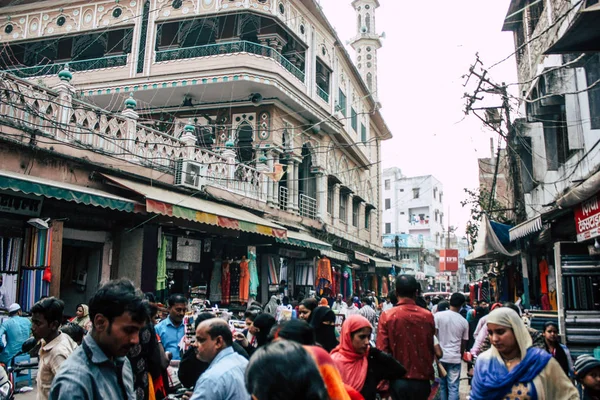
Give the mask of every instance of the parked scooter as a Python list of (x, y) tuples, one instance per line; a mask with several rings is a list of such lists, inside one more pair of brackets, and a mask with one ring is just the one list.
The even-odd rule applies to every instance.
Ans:
[(32, 337), (23, 343), (21, 350), (11, 360), (8, 366), (1, 364), (3, 368), (0, 368), (0, 400), (14, 400), (15, 388), (14, 382), (16, 375), (20, 372), (24, 370), (36, 368), (39, 364), (37, 362), (27, 363), (22, 363), (15, 365), (15, 358), (23, 354), (28, 353), (33, 350), (37, 343), (36, 339)]

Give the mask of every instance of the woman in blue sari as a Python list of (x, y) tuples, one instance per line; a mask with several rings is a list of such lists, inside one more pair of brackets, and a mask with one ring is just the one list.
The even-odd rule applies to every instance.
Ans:
[(575, 400), (579, 399), (577, 390), (564, 373), (558, 362), (548, 353), (542, 349), (532, 347), (531, 338), (523, 322), (516, 312), (509, 308), (502, 307), (495, 310), (488, 315), (487, 325), (492, 347), (480, 355), (476, 362), (470, 400), (511, 400), (515, 399), (526, 400), (548, 400), (552, 399), (569, 400)]

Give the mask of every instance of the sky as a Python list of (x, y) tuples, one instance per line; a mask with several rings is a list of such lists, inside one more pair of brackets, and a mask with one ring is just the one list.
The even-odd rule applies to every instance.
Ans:
[[(478, 188), (478, 158), (490, 157), (490, 137), (497, 138), (477, 117), (464, 115), (465, 104), (464, 93), (471, 90), (474, 79), (465, 88), (463, 75), (467, 75), (478, 54), (486, 68), (514, 53), (512, 32), (502, 32), (502, 25), (510, 0), (432, 0), (428, 1), (380, 0), (381, 5), (376, 11), (376, 28), (379, 33), (385, 32), (383, 45), (378, 54), (378, 93), (382, 107), (381, 111), (394, 137), (382, 145), (382, 168), (398, 166), (406, 176), (433, 175), (444, 184), (445, 217), (450, 216), (449, 225), (458, 227), (458, 233), (463, 234), (470, 212), (459, 204), (465, 197), (464, 188)], [(356, 35), (356, 17), (350, 0), (320, 0), (321, 7), (344, 43)], [(514, 56), (489, 70), (488, 76), (496, 82), (517, 83), (517, 72)], [(347, 45), (349, 53), (354, 57), (354, 51)]]

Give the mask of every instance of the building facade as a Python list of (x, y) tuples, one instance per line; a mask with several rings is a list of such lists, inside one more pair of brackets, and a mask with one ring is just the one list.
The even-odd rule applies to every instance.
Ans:
[[(391, 138), (375, 97), (376, 87), (375, 64), (355, 66), (315, 0), (307, 0), (174, 0), (141, 1), (45, 2), (32, 1), (0, 8), (0, 37), (5, 49), (2, 53), (2, 152), (1, 169), (5, 194), (44, 200), (36, 216), (47, 218), (54, 236), (45, 235), (54, 256), (30, 268), (48, 267), (55, 271), (49, 292), (57, 296), (74, 276), (90, 291), (104, 278), (130, 277), (146, 291), (156, 290), (157, 273), (162, 290), (209, 293), (219, 265), (239, 265), (249, 259), (257, 264), (261, 287), (253, 295), (264, 301), (278, 284), (294, 295), (305, 294), (313, 287), (316, 258), (329, 257), (340, 267), (351, 268), (351, 283), (359, 282), (358, 271), (378, 265), (371, 257), (382, 251), (380, 226), (381, 176), (379, 167), (381, 142)], [(353, 1), (358, 17), (368, 6), (370, 30), (359, 29), (354, 44), (376, 61), (375, 16), (376, 0)], [(85, 272), (74, 259), (69, 270), (60, 258), (67, 245), (84, 248), (91, 239), (99, 250), (92, 255), (81, 249), (81, 258), (95, 267)], [(9, 209), (0, 213), (4, 226), (13, 227), (15, 238), (26, 235), (30, 224)], [(38, 187), (26, 191), (24, 182), (46, 181), (47, 187), (67, 190), (53, 196)], [(93, 191), (96, 197), (72, 195), (83, 191)]]

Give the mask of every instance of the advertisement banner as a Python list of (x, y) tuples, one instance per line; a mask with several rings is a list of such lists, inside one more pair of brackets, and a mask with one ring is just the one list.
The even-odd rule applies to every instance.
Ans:
[(36, 217), (40, 215), (43, 202), (43, 198), (42, 197), (9, 191), (0, 190), (0, 211), (10, 213)]
[(440, 271), (458, 271), (458, 249), (440, 249), (439, 268)]
[(577, 237), (577, 241), (579, 242), (591, 239), (600, 236), (600, 194), (597, 194), (588, 200), (576, 206), (574, 213)]

